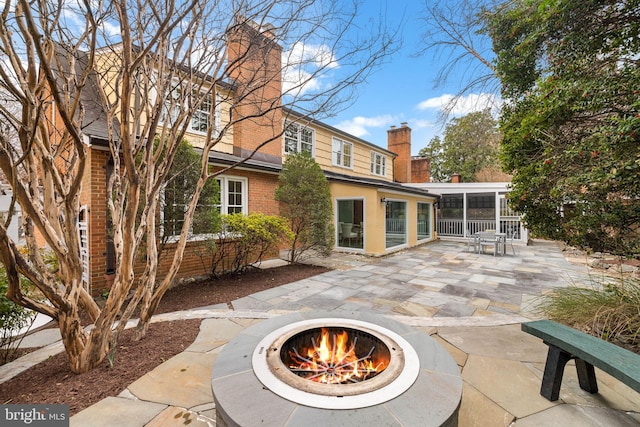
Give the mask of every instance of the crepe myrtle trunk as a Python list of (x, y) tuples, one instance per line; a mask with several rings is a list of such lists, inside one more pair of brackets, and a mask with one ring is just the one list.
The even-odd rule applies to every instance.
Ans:
[[(78, 2), (71, 11), (62, 4), (45, 0), (9, 0), (0, 23), (0, 49), (5, 55), (0, 72), (0, 168), (23, 215), (26, 245), (19, 249), (0, 221), (0, 254), (8, 275), (8, 298), (21, 305), (52, 317), (58, 324), (72, 372), (81, 373), (99, 366), (114, 348), (126, 322), (139, 312), (138, 338), (144, 335), (158, 304), (179, 271), (203, 183), (242, 165), (258, 153), (280, 156), (284, 128), (287, 112), (302, 109), (306, 117), (323, 116), (349, 102), (355, 86), (397, 49), (395, 31), (382, 26), (350, 40), (359, 10), (355, 1), (352, 10), (339, 1), (292, 0), (237, 2), (230, 8), (208, 0), (166, 1), (160, 10), (145, 0), (134, 5), (121, 0), (109, 1), (109, 7), (93, 2)], [(199, 149), (198, 184), (185, 209), (184, 221), (164, 277), (157, 278), (161, 203), (179, 145), (186, 140)], [(83, 267), (78, 222), (81, 203), (90, 205), (91, 234), (100, 237), (100, 214), (108, 215), (115, 260), (115, 278), (103, 307), (98, 307), (82, 279)], [(229, 140), (243, 154), (238, 162), (213, 173), (208, 164), (211, 151), (226, 152)], [(43, 258), (43, 246), (58, 264), (52, 269)], [(326, 76), (336, 79), (314, 92), (315, 83)], [(193, 118), (207, 129), (194, 136)], [(85, 22), (84, 27), (66, 27), (72, 22)], [(105, 158), (111, 172), (97, 164)], [(29, 288), (20, 288), (24, 278), (33, 285)], [(116, 31), (105, 31), (107, 21)]]

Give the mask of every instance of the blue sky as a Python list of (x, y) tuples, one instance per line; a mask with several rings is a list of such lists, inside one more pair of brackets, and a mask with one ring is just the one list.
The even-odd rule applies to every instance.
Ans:
[[(356, 101), (350, 106), (333, 117), (322, 121), (382, 147), (387, 148), (387, 130), (393, 125), (398, 126), (405, 121), (412, 130), (412, 154), (417, 155), (418, 151), (426, 146), (435, 135), (442, 135), (444, 130), (442, 124), (437, 122), (440, 110), (447, 100), (457, 93), (472, 71), (472, 68), (458, 69), (450, 77), (446, 85), (434, 87), (437, 75), (446, 59), (446, 55), (436, 55), (436, 52), (427, 52), (420, 55), (416, 55), (421, 49), (421, 37), (425, 28), (425, 9), (424, 0), (393, 1), (379, 0), (368, 0), (363, 2), (362, 19), (366, 20), (368, 15), (378, 20), (381, 14), (385, 16), (387, 24), (391, 27), (401, 25), (402, 47), (398, 52), (368, 78), (367, 82), (358, 88)], [(464, 98), (457, 106), (454, 116), (461, 116), (476, 110), (485, 103), (476, 101), (484, 99), (486, 94), (476, 93)]]
[[(440, 110), (460, 89), (473, 73), (474, 67), (459, 68), (450, 76), (446, 85), (435, 87), (436, 76), (446, 62), (447, 54), (438, 55), (434, 52), (417, 53), (422, 50), (421, 37), (425, 30), (426, 3), (435, 0), (361, 0), (358, 18), (359, 30), (354, 30), (353, 37), (365, 33), (371, 24), (370, 20), (384, 20), (389, 29), (400, 28), (399, 36), (402, 40), (401, 49), (370, 75), (366, 82), (357, 87), (353, 104), (329, 118), (320, 118), (323, 122), (382, 147), (387, 148), (387, 131), (392, 125), (398, 126), (405, 121), (412, 130), (412, 154), (417, 155), (419, 150), (425, 147), (434, 136), (443, 134), (444, 126), (438, 120)], [(485, 106), (486, 93), (471, 93), (459, 102), (453, 116), (462, 116)], [(306, 55), (318, 55), (320, 59), (328, 53), (316, 50), (318, 46), (306, 46)], [(353, 0), (337, 0), (344, 2), (344, 11), (351, 10)], [(71, 13), (66, 17), (73, 22), (81, 22), (80, 18)], [(456, 4), (456, 0), (439, 0), (449, 7)], [(118, 32), (115, 27), (107, 26), (106, 31)], [(299, 76), (293, 75), (293, 80), (306, 76), (303, 71)], [(310, 79), (309, 83), (319, 83), (314, 79)]]

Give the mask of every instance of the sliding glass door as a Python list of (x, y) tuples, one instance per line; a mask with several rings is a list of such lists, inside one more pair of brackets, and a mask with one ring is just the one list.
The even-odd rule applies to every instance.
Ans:
[(350, 199), (348, 200), (337, 200), (337, 206), (338, 210), (337, 217), (337, 247), (348, 248), (362, 249), (364, 244), (364, 230), (363, 199)]
[(431, 238), (431, 215), (432, 205), (429, 203), (423, 203), (417, 202), (417, 239), (418, 241)]
[(386, 249), (407, 243), (407, 219), (406, 215), (407, 209), (406, 202), (396, 201), (386, 201), (386, 216), (385, 237)]

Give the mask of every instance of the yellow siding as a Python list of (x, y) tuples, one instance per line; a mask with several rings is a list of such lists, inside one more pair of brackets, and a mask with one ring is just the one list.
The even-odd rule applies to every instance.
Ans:
[[(118, 69), (121, 63), (117, 46), (110, 49), (102, 50), (97, 56), (96, 61), (99, 80), (109, 104), (114, 105), (119, 108), (118, 100), (119, 96), (115, 89), (115, 83), (118, 76)], [(225, 132), (220, 142), (214, 148), (215, 151), (231, 154), (233, 153), (233, 130), (231, 125)], [(226, 91), (220, 93), (223, 99), (221, 107), (221, 127), (223, 128), (229, 122), (231, 104), (227, 99), (231, 99), (232, 95)], [(201, 133), (187, 131), (185, 137), (194, 147), (203, 148), (205, 143), (205, 135)], [(141, 115), (141, 126), (145, 124), (147, 119), (147, 115)], [(162, 126), (158, 126), (158, 133), (162, 132)], [(134, 99), (131, 99), (131, 105), (135, 105)], [(119, 110), (115, 110), (115, 114), (119, 115)], [(131, 94), (132, 98), (135, 94)]]
[[(315, 127), (315, 159), (322, 169), (333, 172), (361, 177), (373, 178), (392, 181), (393, 173), (393, 162), (391, 157), (383, 150), (377, 151), (372, 147), (354, 139), (335, 134), (331, 134), (327, 129), (320, 127)], [(353, 144), (353, 168), (348, 168), (332, 165), (332, 142), (334, 136), (342, 140)], [(371, 174), (371, 151), (376, 151), (387, 157), (386, 170), (386, 177)]]
[[(337, 201), (347, 199), (364, 199), (363, 207), (365, 220), (363, 224), (364, 230), (364, 250), (355, 249), (354, 252), (362, 252), (373, 255), (383, 255), (389, 252), (417, 245), (417, 202), (434, 204), (436, 199), (432, 197), (426, 197), (408, 194), (399, 194), (370, 187), (341, 183), (331, 182), (330, 187), (334, 208), (334, 215), (337, 215)], [(390, 200), (406, 202), (407, 208), (407, 244), (387, 249), (385, 243), (385, 235), (386, 205), (380, 202), (383, 197)], [(431, 240), (435, 239), (435, 217), (433, 209), (430, 214), (432, 235)]]
[[(233, 154), (233, 127), (229, 126), (225, 131), (220, 142), (216, 144), (213, 148), (214, 151), (230, 154)], [(229, 99), (230, 95), (225, 93), (226, 94), (222, 95), (223, 99), (221, 103), (221, 117), (220, 124), (222, 130), (229, 122), (231, 105), (227, 99)], [(206, 141), (205, 135), (201, 133), (186, 131), (185, 136), (186, 140), (193, 146), (199, 148), (203, 148)]]

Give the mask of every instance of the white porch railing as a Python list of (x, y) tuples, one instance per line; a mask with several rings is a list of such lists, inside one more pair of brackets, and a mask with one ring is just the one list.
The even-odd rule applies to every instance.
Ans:
[(509, 237), (513, 232), (513, 238), (516, 240), (521, 240), (524, 238), (523, 233), (523, 228), (521, 223), (519, 219), (500, 219), (500, 232), (506, 233)]
[[(465, 225), (463, 219), (446, 219), (438, 218), (436, 228), (439, 236), (448, 237), (466, 237), (475, 233), (490, 229), (496, 230), (496, 220), (468, 220)], [(520, 240), (524, 237), (521, 223), (519, 219), (501, 219), (498, 231), (509, 234), (513, 231), (515, 240)]]
[(464, 225), (462, 219), (444, 219), (438, 218), (436, 228), (438, 235), (442, 236), (457, 237), (464, 237)]
[(437, 231), (440, 236), (461, 237), (465, 237), (469, 235), (489, 229), (495, 230), (495, 220), (467, 220), (466, 228), (462, 219), (443, 219), (439, 218), (437, 222)]
[(389, 234), (404, 234), (405, 232), (405, 220), (403, 219), (387, 219), (386, 222), (386, 232)]

